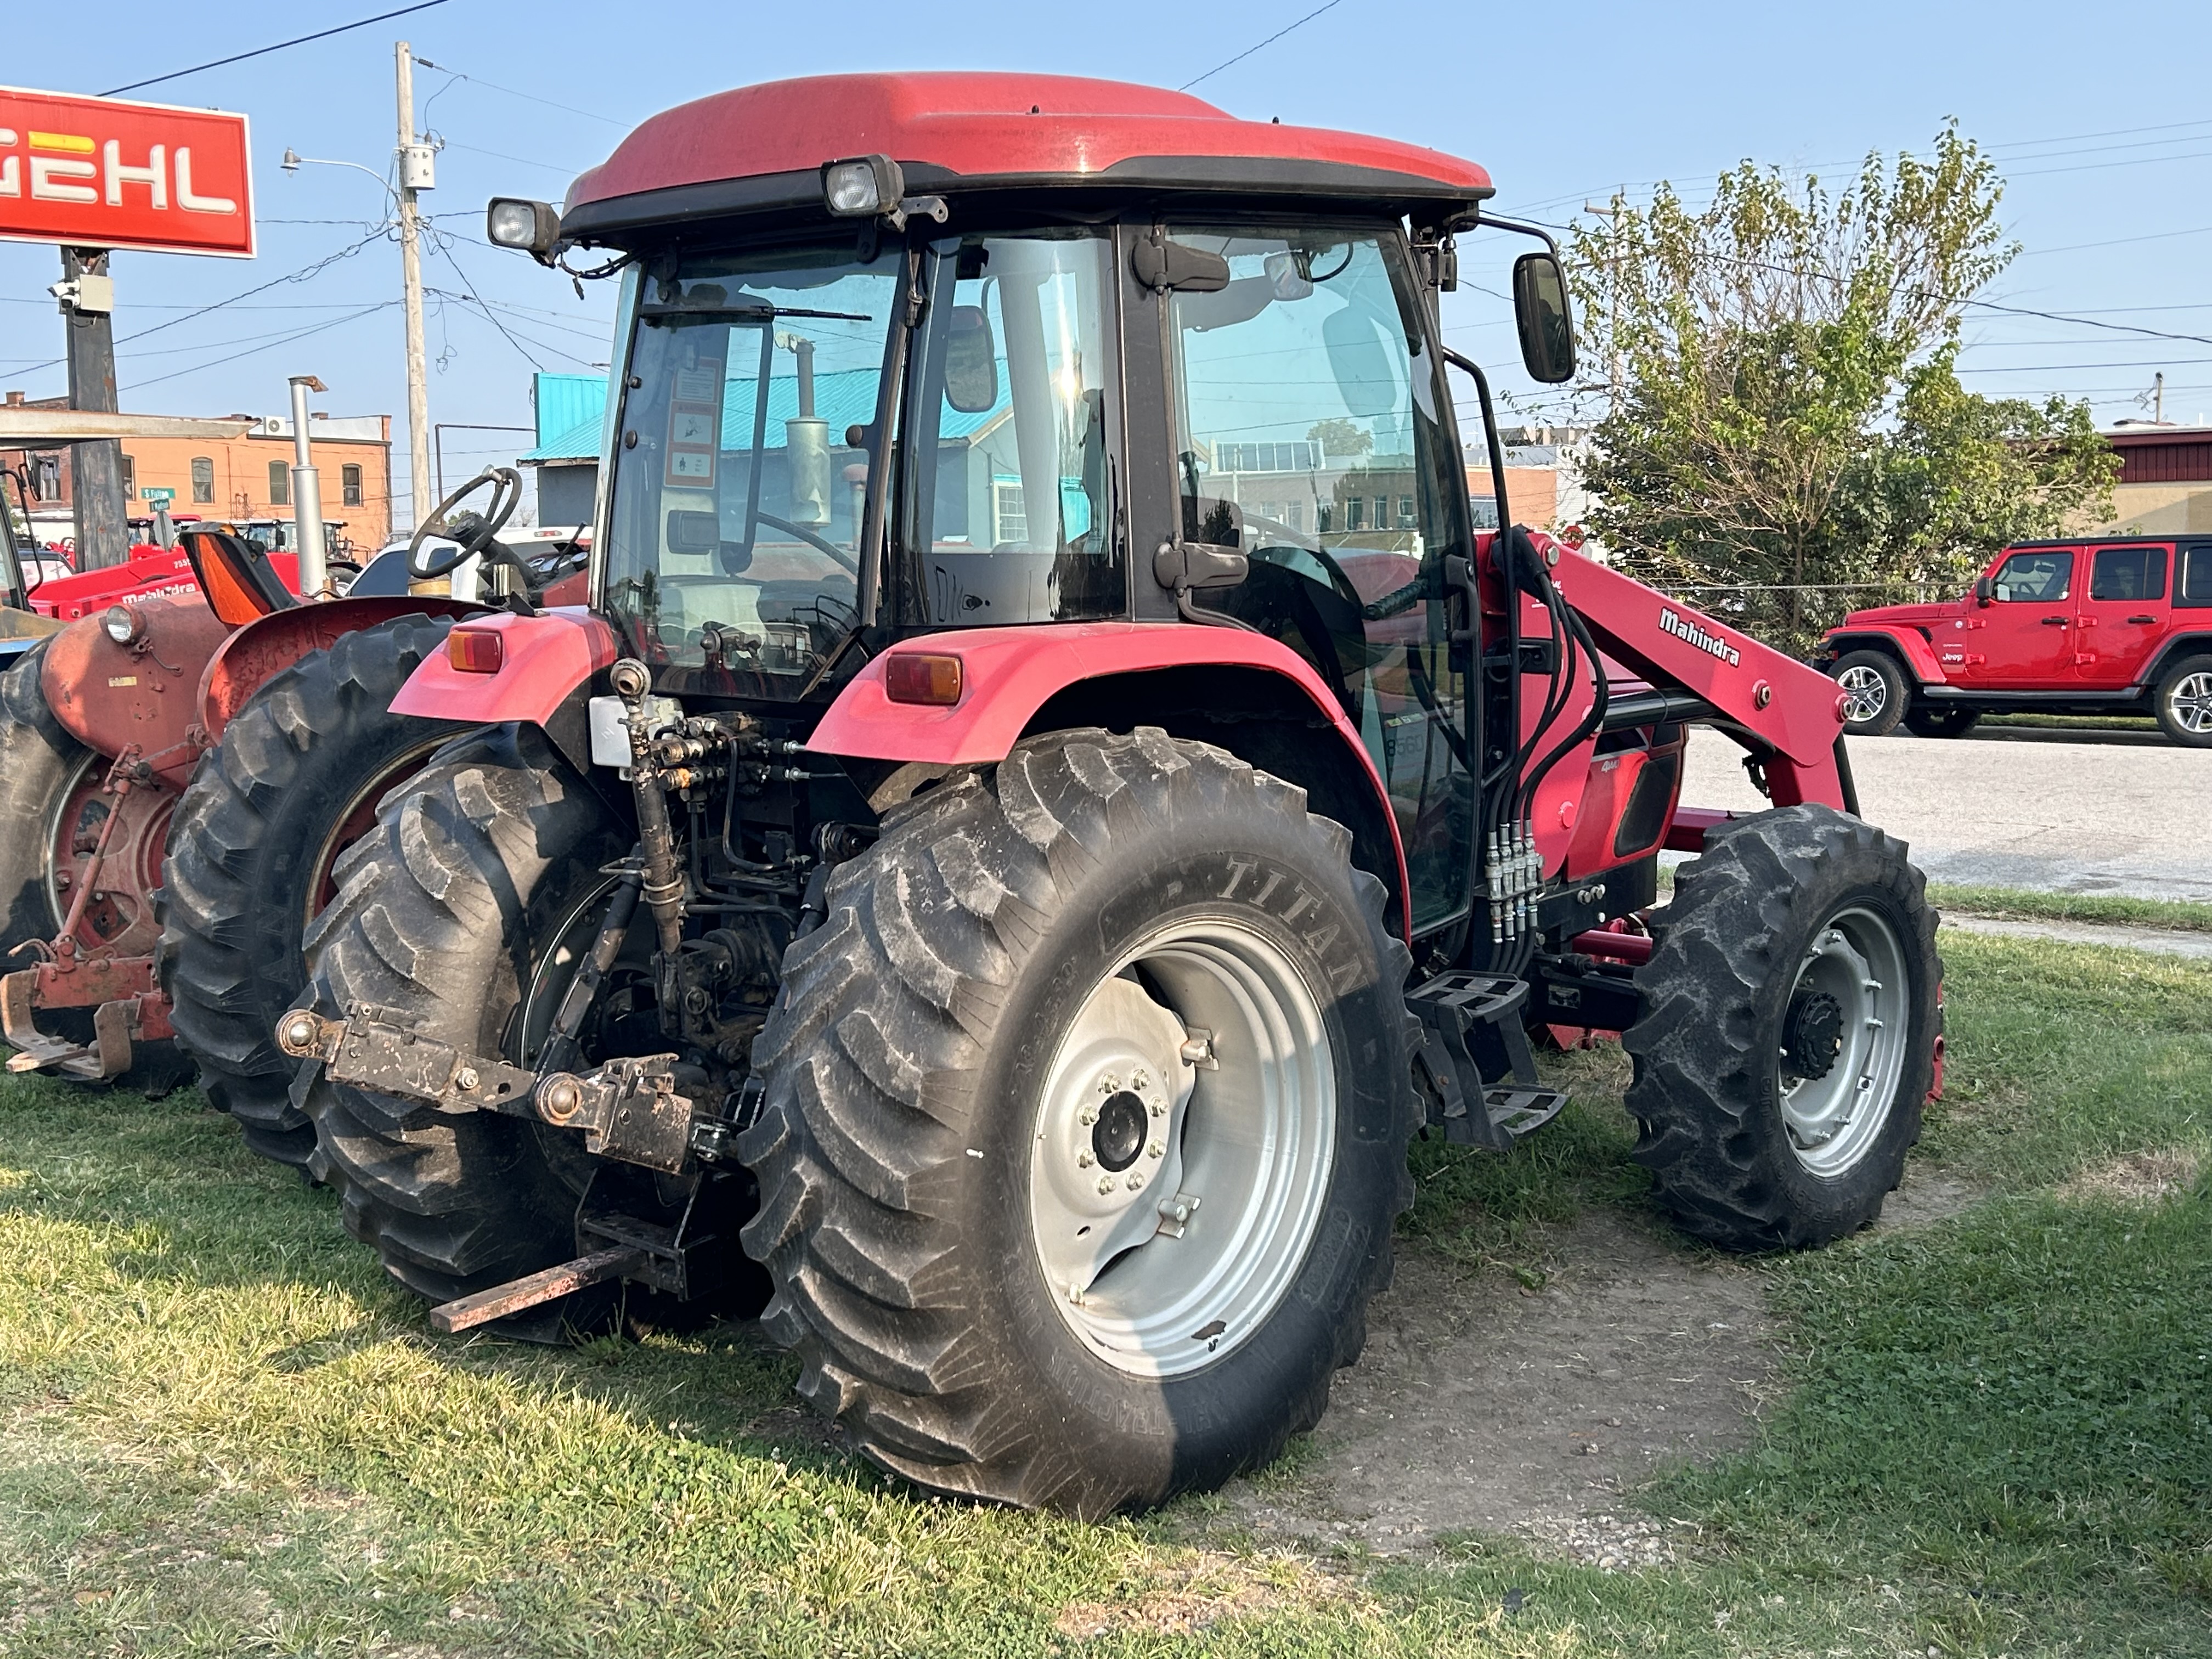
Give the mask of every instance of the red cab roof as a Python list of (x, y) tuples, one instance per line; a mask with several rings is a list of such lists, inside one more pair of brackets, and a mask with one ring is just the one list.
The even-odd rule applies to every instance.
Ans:
[[(831, 75), (761, 84), (717, 94), (651, 117), (624, 139), (608, 160), (574, 181), (563, 217), (585, 234), (632, 216), (608, 208), (620, 199), (672, 190), (698, 198), (697, 186), (784, 176), (794, 188), (832, 159), (885, 154), (908, 169), (910, 190), (940, 191), (963, 184), (1118, 182), (1150, 185), (1240, 186), (1474, 204), (1493, 192), (1485, 169), (1434, 149), (1360, 135), (1241, 119), (1188, 94), (1127, 83), (1052, 75), (990, 72)], [(796, 197), (754, 190), (732, 194), (724, 212)], [(701, 198), (670, 206), (702, 211), (709, 204)]]

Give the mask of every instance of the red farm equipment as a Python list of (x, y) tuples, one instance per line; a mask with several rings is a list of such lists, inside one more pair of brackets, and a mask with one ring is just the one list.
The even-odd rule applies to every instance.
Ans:
[[(292, 1067), (270, 1041), (270, 1025), (304, 982), (298, 942), (341, 848), (372, 822), (377, 797), (418, 764), (451, 730), (390, 713), (392, 698), (458, 617), (481, 614), (483, 605), (410, 592), (405, 555), (392, 555), (343, 596), (301, 600), (295, 561), (219, 528), (190, 527), (180, 550), (33, 588), (78, 612), (0, 676), (0, 811), (20, 828), (0, 848), (0, 891), (9, 906), (3, 948), (20, 963), (0, 977), (0, 1027), (15, 1052), (8, 1066), (95, 1083), (130, 1076), (159, 1091), (196, 1060), (212, 1099), (234, 1114), (256, 1150), (302, 1165), (313, 1139), (286, 1097)], [(463, 531), (491, 548), (496, 526), (477, 519)], [(511, 477), (499, 486), (507, 512), (520, 488)], [(158, 581), (136, 567), (160, 563)]]
[[(1417, 1132), (1502, 1152), (1564, 1104), (1537, 1075), (1530, 1034), (1551, 1023), (1622, 1031), (1657, 1198), (1691, 1234), (1735, 1249), (1820, 1244), (1869, 1222), (1899, 1179), (1941, 1052), (1936, 924), (1905, 848), (1856, 815), (1834, 684), (1749, 637), (1523, 529), (1474, 531), (1451, 376), (1470, 382), (1496, 479), (1506, 477), (1483, 373), (1443, 343), (1437, 311), (1470, 232), (1533, 237), (1512, 270), (1524, 362), (1542, 382), (1572, 374), (1572, 331), (1558, 256), (1540, 231), (1492, 216), (1481, 168), (1387, 140), (1235, 119), (1188, 95), (1059, 76), (849, 76), (744, 88), (649, 119), (553, 207), (495, 201), (490, 236), (562, 269), (585, 247), (623, 291), (588, 604), (464, 620), (393, 706), (481, 729), (445, 748), (337, 862), (337, 896), (310, 927), (308, 993), (276, 1028), (349, 1223), (446, 1328), (587, 1329), (639, 1293), (763, 1317), (801, 1359), (799, 1389), (870, 1457), (933, 1490), (1094, 1514), (1221, 1481), (1316, 1421), (1389, 1265)], [(1741, 744), (1773, 808), (1740, 819), (1677, 804), (1686, 727)], [(1656, 908), (1659, 854), (1700, 853)]]

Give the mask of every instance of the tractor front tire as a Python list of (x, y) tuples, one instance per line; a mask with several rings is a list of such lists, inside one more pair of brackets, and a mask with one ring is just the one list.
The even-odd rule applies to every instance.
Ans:
[(1835, 665), (1832, 675), (1846, 697), (1844, 731), (1852, 737), (1879, 737), (1892, 732), (1906, 713), (1910, 691), (1899, 665), (1887, 651), (1869, 648), (1846, 653)]
[(392, 714), (388, 706), (421, 662), (441, 646), (453, 620), (412, 614), (346, 636), (271, 678), (226, 726), (219, 747), (203, 757), (173, 819), (155, 911), (163, 926), (157, 964), (180, 1043), (198, 1064), (201, 1085), (211, 1103), (233, 1115), (253, 1152), (305, 1170), (315, 1149), (314, 1127), (289, 1099), (296, 1065), (275, 1046), (273, 1027), (307, 981), (301, 941), (307, 923), (328, 896), (333, 868), (344, 844), (370, 829), (376, 800), (455, 733), (453, 725)]
[(54, 821), (71, 786), (93, 754), (63, 727), (48, 704), (40, 680), (46, 646), (43, 641), (28, 650), (0, 677), (0, 903), (6, 907), (0, 933), (0, 973), (27, 965), (28, 956), (9, 959), (7, 953), (29, 940), (49, 940), (60, 930), (66, 902), (58, 906), (51, 860), (58, 827)]
[(1127, 737), (1088, 729), (1029, 739), (994, 768), (950, 779), (890, 817), (875, 847), (838, 868), (825, 921), (787, 952), (783, 990), (754, 1050), (764, 1107), (738, 1146), (763, 1193), (743, 1240), (775, 1282), (766, 1327), (800, 1358), (799, 1389), (875, 1462), (933, 1491), (1089, 1516), (1155, 1504), (1267, 1462), (1322, 1415), (1333, 1372), (1358, 1356), (1369, 1298), (1389, 1280), (1393, 1221), (1412, 1201), (1406, 1149), (1420, 1115), (1409, 1081), (1408, 951), (1385, 927), (1382, 884), (1351, 865), (1349, 833), (1308, 811), (1304, 793), (1214, 748), (1144, 728)]
[[(483, 1055), (510, 1052), (514, 1020), (538, 964), (585, 905), (610, 884), (599, 871), (629, 849), (605, 808), (535, 727), (503, 726), (457, 738), (410, 783), (386, 799), (376, 827), (339, 857), (337, 896), (307, 929), (310, 1006), (334, 1018), (359, 1004), (428, 1038)], [(573, 1257), (577, 1200), (588, 1172), (580, 1146), (562, 1131), (487, 1110), (461, 1115), (331, 1080), (317, 1067), (301, 1102), (316, 1132), (311, 1172), (340, 1191), (348, 1231), (375, 1249), (392, 1276), (433, 1302), (464, 1296)], [(609, 1287), (501, 1325), (509, 1334), (556, 1339), (564, 1328), (587, 1327), (613, 1303)]]
[(2212, 747), (2212, 655), (2198, 655), (2182, 660), (2161, 678), (2155, 693), (2154, 711), (2160, 725), (2171, 741), (2188, 747)]
[(1820, 1246), (1874, 1221), (1917, 1137), (1941, 1030), (1936, 919), (1905, 845), (1871, 825), (1821, 805), (1798, 805), (1755, 815), (1708, 831), (1704, 855), (1679, 872), (1672, 903), (1655, 919), (1656, 949), (1635, 976), (1645, 1011), (1623, 1037), (1634, 1069), (1626, 1103), (1642, 1127), (1633, 1158), (1654, 1173), (1657, 1200), (1686, 1233), (1729, 1250), (1759, 1250)]

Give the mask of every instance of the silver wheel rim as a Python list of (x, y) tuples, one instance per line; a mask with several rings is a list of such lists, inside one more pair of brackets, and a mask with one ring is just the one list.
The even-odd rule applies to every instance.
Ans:
[[(1902, 945), (1891, 922), (1869, 909), (1850, 907), (1838, 913), (1819, 929), (1800, 964), (1785, 1010), (1784, 1036), (1778, 1054), (1780, 1109), (1796, 1158), (1808, 1171), (1824, 1177), (1838, 1176), (1856, 1165), (1879, 1139), (1893, 1109), (1905, 1069), (1909, 1034), (1908, 979)], [(1818, 1077), (1795, 1078), (1788, 1047), (1790, 1015), (1802, 1000), (1818, 996), (1834, 999), (1840, 1014), (1838, 1049), (1832, 1064)]]
[(1876, 669), (1863, 665), (1845, 669), (1838, 678), (1838, 684), (1845, 695), (1845, 717), (1847, 723), (1863, 724), (1879, 716), (1887, 704), (1888, 694), (1887, 681)]
[(1239, 922), (1209, 918), (1175, 922), (1127, 953), (1093, 988), (1062, 1038), (1046, 1078), (1031, 1137), (1030, 1220), (1037, 1261), (1060, 1315), (1093, 1354), (1127, 1374), (1160, 1378), (1191, 1372), (1226, 1355), (1258, 1330), (1288, 1291), (1315, 1234), (1333, 1166), (1337, 1109), (1334, 1055), (1319, 1000), (1280, 950)]
[(2212, 672), (2197, 672), (2179, 678), (2168, 698), (2168, 708), (2174, 723), (2192, 735), (2212, 735)]

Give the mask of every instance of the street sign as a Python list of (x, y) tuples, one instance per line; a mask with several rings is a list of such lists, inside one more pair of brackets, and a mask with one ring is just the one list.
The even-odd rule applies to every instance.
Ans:
[(140, 493), (143, 498), (149, 505), (159, 507), (167, 507), (173, 500), (175, 492), (173, 488), (149, 486), (143, 489)]
[(246, 117), (222, 112), (0, 88), (0, 240), (102, 248), (119, 248), (251, 258), (254, 250)]

